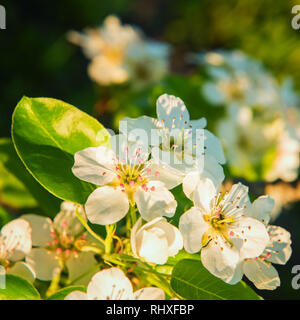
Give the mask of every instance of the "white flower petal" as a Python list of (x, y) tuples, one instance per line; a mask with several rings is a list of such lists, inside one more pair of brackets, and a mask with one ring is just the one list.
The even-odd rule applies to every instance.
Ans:
[(214, 198), (217, 193), (217, 192), (216, 188), (214, 184), (211, 180), (207, 178), (203, 178), (198, 181), (196, 188), (194, 191), (194, 199), (193, 199), (196, 206), (204, 213), (209, 214), (212, 208)]
[(197, 171), (193, 171), (189, 173), (184, 177), (182, 184), (183, 191), (187, 197), (188, 198), (191, 200), (195, 199), (194, 198), (194, 192), (200, 179), (200, 173)]
[(255, 219), (248, 217), (240, 217), (238, 221), (234, 224), (232, 229), (230, 228), (229, 234), (233, 242), (237, 244), (239, 241), (240, 251), (240, 255), (241, 259), (258, 257), (262, 253), (266, 247), (269, 241), (269, 237), (266, 228), (263, 223)]
[(236, 266), (234, 270), (234, 272), (231, 278), (226, 279), (226, 282), (229, 284), (234, 285), (241, 281), (243, 277), (244, 274), (243, 267), (244, 260), (241, 260)]
[(148, 191), (145, 191), (142, 187), (138, 188), (134, 195), (134, 199), (136, 203), (138, 209), (140, 213), (144, 220), (148, 221), (156, 217), (161, 216), (171, 217), (175, 214), (177, 203), (173, 195), (161, 182), (155, 181), (150, 181), (147, 185)]
[(165, 294), (163, 290), (159, 288), (150, 287), (146, 287), (138, 290), (134, 292), (134, 300), (165, 300)]
[(91, 281), (88, 286), (87, 291), (88, 300), (133, 300), (133, 289), (131, 283), (125, 275), (120, 269), (116, 268), (111, 268), (99, 272), (94, 275)]
[(163, 94), (157, 99), (156, 108), (158, 118), (163, 124), (165, 128), (173, 129), (172, 128), (174, 124), (176, 128), (185, 128), (190, 120), (189, 113), (184, 103), (180, 98), (167, 94)]
[[(169, 223), (165, 219), (161, 217), (157, 217), (145, 224), (141, 228), (141, 217), (137, 222), (135, 226), (133, 227), (131, 237), (132, 250), (136, 256), (139, 256), (139, 252), (143, 246), (148, 245), (144, 243), (149, 240), (150, 250), (145, 248), (145, 252), (157, 255), (157, 252), (161, 250), (159, 246), (163, 246), (164, 248), (165, 242), (159, 245), (159, 239), (167, 241), (167, 250), (163, 252), (165, 256), (161, 258), (166, 261), (169, 256), (173, 256), (177, 254), (179, 250), (181, 250), (183, 246), (183, 241), (182, 236), (180, 232), (176, 227)], [(152, 244), (156, 242), (158, 245), (158, 248), (151, 247), (151, 237), (150, 233), (152, 233), (154, 238)], [(146, 237), (143, 231), (147, 231), (149, 233)], [(149, 262), (155, 262), (150, 260), (145, 257)]]
[(87, 294), (83, 292), (79, 291), (74, 291), (72, 292), (65, 297), (64, 300), (88, 300), (87, 298)]
[(32, 283), (34, 282), (35, 278), (36, 277), (35, 272), (31, 266), (21, 261), (17, 261), (13, 266), (13, 267), (8, 270), (7, 273), (10, 274), (16, 275), (23, 278)]
[(175, 170), (171, 167), (164, 165), (159, 164), (152, 161), (150, 161), (149, 170), (150, 168), (151, 172), (148, 176), (150, 180), (157, 180), (163, 182), (167, 189), (172, 189), (182, 183), (183, 175), (184, 174), (179, 174), (177, 170)]
[(167, 220), (163, 219), (156, 223), (156, 226), (159, 227), (164, 230), (168, 243), (168, 254), (169, 256), (173, 256), (177, 254), (183, 247), (183, 238), (179, 229), (174, 226), (166, 221)]
[(119, 123), (119, 131), (127, 137), (129, 141), (137, 142), (142, 140), (142, 143), (146, 145), (159, 145), (159, 132), (158, 130), (161, 126), (157, 120), (153, 118), (146, 116), (141, 116), (141, 117), (134, 119), (126, 117), (122, 119)]
[[(248, 187), (247, 187), (240, 183), (233, 185), (230, 191), (224, 198), (224, 203), (223, 211), (225, 214), (229, 212), (235, 212), (237, 208), (241, 208), (246, 207), (245, 209), (251, 205), (248, 193)], [(237, 210), (238, 212), (241, 210)]]
[(165, 233), (161, 228), (156, 228), (154, 225), (152, 228), (142, 229), (137, 232), (136, 239), (136, 245), (138, 256), (144, 259), (149, 262), (159, 264), (165, 264), (168, 259), (168, 242)]
[[(69, 258), (66, 262), (69, 274), (69, 280), (72, 282), (79, 277), (90, 271), (97, 263), (93, 252), (81, 252), (76, 256), (74, 255)], [(80, 279), (73, 284), (80, 285), (87, 285), (91, 278), (93, 274), (91, 271), (90, 273)]]
[(267, 228), (268, 234), (269, 232), (270, 241), (264, 252), (267, 256), (267, 260), (273, 263), (280, 264), (285, 264), (289, 259), (291, 255), (292, 251), (291, 246), (291, 242), (290, 233), (286, 230), (285, 229), (278, 226), (269, 225)]
[(123, 83), (128, 80), (128, 74), (126, 70), (124, 70), (123, 66), (118, 63), (112, 62), (111, 59), (101, 55), (98, 55), (92, 59), (88, 67), (88, 74), (95, 82), (105, 86), (114, 83), (118, 84)]
[(235, 272), (237, 265), (239, 261), (239, 252), (221, 237), (217, 237), (212, 240), (209, 243), (206, 247), (202, 248), (201, 253), (201, 260), (204, 267), (209, 270), (212, 274), (226, 282), (231, 280)]
[(205, 154), (209, 154), (213, 156), (220, 164), (224, 164), (226, 162), (224, 153), (221, 142), (220, 141), (216, 136), (209, 131), (205, 129), (204, 130), (204, 140)]
[(31, 228), (29, 222), (21, 218), (19, 218), (10, 222), (3, 227), (1, 231), (1, 236), (4, 241), (5, 246), (8, 253), (8, 259), (15, 261), (23, 259), (26, 254), (30, 252), (32, 244), (31, 237)]
[(203, 168), (201, 172), (201, 176), (209, 179), (213, 182), (217, 189), (219, 188), (225, 177), (223, 168), (213, 156), (209, 154), (205, 154), (204, 159)]
[(194, 130), (199, 129), (203, 129), (205, 126), (206, 128), (207, 122), (206, 118), (202, 117), (204, 118), (202, 118), (195, 120), (190, 120), (189, 125), (192, 126), (193, 131)]
[(195, 253), (199, 251), (202, 247), (202, 238), (206, 231), (208, 230), (209, 226), (204, 220), (201, 212), (195, 206), (185, 213), (180, 217), (179, 225), (179, 229), (183, 237), (183, 242), (185, 250), (190, 253)]
[(256, 287), (261, 290), (273, 290), (280, 286), (280, 279), (278, 273), (274, 267), (269, 263), (264, 262), (259, 259), (255, 260), (251, 259), (244, 262), (243, 269), (245, 274), (249, 280), (253, 282)]
[(76, 152), (74, 156), (75, 162), (72, 171), (75, 176), (80, 179), (97, 185), (104, 185), (111, 181), (116, 175), (114, 172), (115, 166), (115, 155), (112, 150), (105, 147), (99, 146), (101, 147), (92, 147)]
[(45, 217), (33, 214), (26, 214), (22, 216), (22, 219), (24, 219), (29, 222), (30, 225), (32, 230), (31, 236), (32, 238), (32, 244), (33, 246), (44, 247), (46, 246), (48, 242), (54, 240), (51, 236), (51, 232), (53, 232), (53, 224), (50, 218)]
[(195, 164), (195, 160), (193, 158), (191, 161), (191, 157), (187, 155), (182, 160), (182, 152), (177, 152), (173, 150), (175, 149), (169, 150), (170, 149), (162, 150), (161, 148), (157, 147), (152, 147), (151, 152), (152, 158), (155, 163), (160, 164), (163, 166), (165, 166), (166, 170), (170, 170), (172, 174), (184, 177), (184, 176), (188, 171), (193, 169), (193, 165)]
[(127, 215), (129, 208), (129, 204), (127, 195), (119, 189), (114, 188), (109, 186), (105, 186), (96, 189), (89, 197), (86, 203), (85, 208), (88, 220), (93, 223), (103, 225), (112, 224), (117, 222)]
[(196, 189), (199, 182), (206, 179), (210, 180), (214, 185), (216, 190), (218, 190), (221, 184), (224, 179), (224, 172), (222, 166), (218, 164), (216, 160), (212, 157), (208, 158), (206, 155), (205, 160), (205, 166), (202, 171), (194, 170), (186, 174), (183, 180), (182, 184), (183, 190), (185, 194), (189, 199), (194, 200), (194, 192)]
[(57, 275), (61, 268), (59, 262), (59, 260), (55, 253), (47, 250), (43, 248), (33, 248), (30, 253), (26, 256), (26, 262), (35, 270), (37, 279), (45, 281), (49, 281), (51, 280)]
[(274, 200), (268, 195), (263, 195), (265, 196), (261, 196), (255, 200), (246, 212), (246, 216), (247, 215), (260, 221), (266, 225), (269, 223), (270, 219), (270, 214), (274, 206)]

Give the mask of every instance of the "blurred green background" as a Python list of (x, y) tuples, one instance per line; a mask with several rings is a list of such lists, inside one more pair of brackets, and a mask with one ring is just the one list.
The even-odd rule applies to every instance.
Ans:
[[(229, 49), (240, 49), (262, 61), (274, 74), (279, 79), (287, 75), (293, 76), (296, 88), (300, 92), (300, 30), (293, 30), (291, 26), (291, 9), (298, 1), (245, 0), (241, 1), (227, 0), (202, 1), (190, 0), (140, 0), (120, 0), (110, 1), (88, 0), (82, 1), (76, 0), (46, 1), (29, 0), (25, 1), (0, 1), (6, 7), (7, 19), (7, 30), (0, 30), (0, 64), (1, 76), (0, 99), (1, 110), (0, 125), (0, 137), (9, 137), (12, 113), (17, 103), (23, 95), (34, 97), (45, 96), (63, 100), (91, 114), (97, 114), (100, 121), (107, 126), (116, 124), (112, 116), (117, 111), (118, 115), (137, 116), (144, 113), (155, 114), (154, 101), (159, 94), (165, 92), (180, 96), (186, 103), (193, 119), (204, 115), (208, 120), (209, 128), (213, 130), (214, 120), (220, 116), (215, 110), (203, 105), (199, 91), (199, 79), (191, 77), (189, 86), (182, 86), (186, 76), (194, 71), (185, 63), (184, 54), (191, 51), (198, 52), (222, 48)], [(95, 109), (99, 96), (98, 90), (87, 74), (88, 61), (79, 48), (67, 42), (66, 33), (70, 30), (81, 30), (86, 27), (99, 26), (108, 14), (117, 14), (123, 22), (139, 26), (148, 37), (169, 42), (174, 46), (171, 64), (174, 75), (165, 78), (161, 83), (155, 84), (140, 94), (128, 97), (120, 94), (117, 108), (102, 113)], [(267, 299), (300, 299), (300, 292), (291, 288), (291, 269), (293, 265), (300, 264), (300, 216), (299, 203), (294, 203), (289, 209), (284, 211), (275, 223), (289, 230), (292, 234), (293, 246), (293, 255), (286, 266), (276, 267), (281, 274), (282, 286), (273, 292), (261, 291), (262, 296)], [(29, 198), (26, 209), (36, 206)], [(0, 144), (0, 158), (2, 149), (8, 146)]]

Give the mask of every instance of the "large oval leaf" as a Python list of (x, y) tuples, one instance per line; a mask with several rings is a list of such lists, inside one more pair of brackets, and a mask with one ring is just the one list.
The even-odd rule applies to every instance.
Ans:
[(39, 300), (40, 296), (38, 292), (33, 286), (33, 285), (26, 280), (14, 275), (8, 274), (6, 276), (5, 287), (4, 289), (0, 287), (0, 300)]
[(171, 283), (172, 289), (185, 299), (194, 300), (259, 300), (260, 298), (252, 289), (242, 282), (235, 285), (230, 285), (215, 277), (207, 270), (203, 266), (201, 262), (196, 260), (186, 259), (178, 262), (174, 268), (172, 274)]
[(83, 205), (90, 193), (94, 190), (94, 186), (78, 179), (74, 176), (71, 170), (74, 163), (74, 153), (85, 148), (102, 145), (109, 146), (109, 134), (99, 122), (85, 113), (74, 107), (62, 101), (48, 98), (33, 98), (23, 97), (15, 109), (13, 116), (12, 135), (16, 150), (18, 154), (31, 174), (49, 191), (61, 199), (72, 201)]
[(3, 137), (0, 141), (0, 171), (1, 175), (0, 184), (1, 201), (6, 205), (14, 209), (34, 208), (38, 206), (46, 214), (53, 217), (59, 210), (61, 201), (46, 190), (34, 179), (26, 169), (17, 154), (11, 140)]
[(86, 288), (83, 286), (70, 286), (65, 288), (64, 288), (56, 292), (49, 297), (48, 300), (64, 300), (65, 297), (69, 294), (74, 291), (79, 291), (86, 292)]

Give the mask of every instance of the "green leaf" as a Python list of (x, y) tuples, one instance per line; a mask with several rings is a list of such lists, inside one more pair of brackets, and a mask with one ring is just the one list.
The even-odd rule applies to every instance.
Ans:
[(65, 297), (70, 293), (74, 291), (79, 291), (86, 292), (86, 287), (82, 286), (68, 286), (70, 287), (66, 287), (56, 292), (49, 297), (48, 300), (64, 300)]
[(168, 262), (167, 260), (167, 265), (172, 265), (172, 266), (176, 265), (179, 261), (189, 259), (200, 261), (201, 261), (200, 255), (198, 254), (192, 254), (188, 253), (184, 250), (180, 250), (175, 256), (169, 257)]
[(9, 222), (11, 218), (9, 213), (2, 207), (0, 205), (0, 228), (2, 228), (5, 224)]
[(0, 141), (0, 170), (2, 179), (0, 181), (0, 200), (6, 205), (15, 209), (33, 208), (39, 206), (46, 215), (54, 216), (59, 210), (61, 201), (55, 197), (42, 187), (29, 173), (18, 156), (11, 140), (3, 137)]
[(6, 284), (5, 289), (0, 289), (0, 300), (39, 300), (40, 296), (38, 292), (31, 283), (24, 279), (14, 275), (8, 274), (6, 276)]
[(33, 98), (23, 97), (15, 109), (13, 116), (12, 134), (14, 144), (18, 154), (29, 171), (37, 181), (49, 191), (59, 198), (81, 204), (85, 203), (88, 196), (96, 188), (93, 185), (80, 180), (74, 176), (71, 170), (74, 163), (74, 153), (88, 147), (94, 147), (102, 145), (109, 146), (109, 134), (99, 122), (85, 113), (74, 107), (62, 101), (48, 98)]
[(191, 300), (259, 300), (260, 298), (252, 289), (242, 282), (235, 285), (230, 285), (215, 277), (207, 270), (203, 266), (201, 262), (196, 260), (186, 259), (187, 260), (182, 260), (177, 263), (172, 272), (171, 285), (174, 291), (184, 298)]

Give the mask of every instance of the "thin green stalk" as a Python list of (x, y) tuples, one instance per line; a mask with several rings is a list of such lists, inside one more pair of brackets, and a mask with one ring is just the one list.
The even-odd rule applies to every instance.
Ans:
[(105, 252), (106, 254), (110, 254), (112, 252), (113, 248), (113, 240), (116, 227), (115, 223), (114, 225), (106, 225), (106, 231), (105, 248)]
[(136, 211), (137, 211), (135, 207), (136, 206), (131, 206), (130, 209), (130, 215), (131, 219), (132, 227), (134, 226), (137, 220)]
[(61, 260), (59, 263), (61, 267), (60, 268), (57, 274), (52, 280), (48, 289), (46, 293), (47, 298), (48, 297), (54, 293), (59, 289), (59, 282), (60, 284), (61, 275), (63, 268), (63, 263)]

